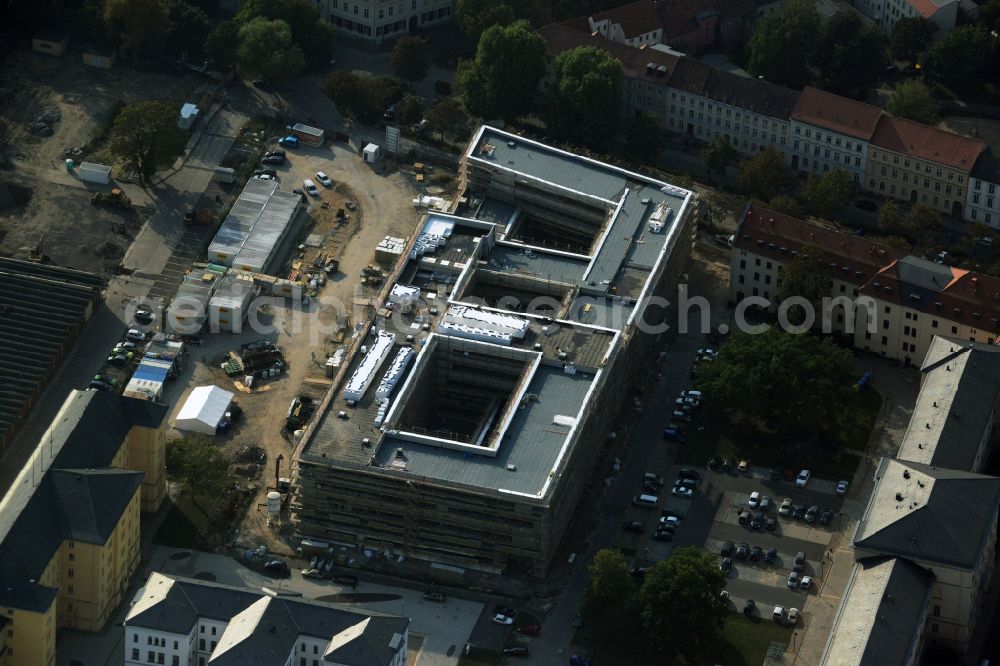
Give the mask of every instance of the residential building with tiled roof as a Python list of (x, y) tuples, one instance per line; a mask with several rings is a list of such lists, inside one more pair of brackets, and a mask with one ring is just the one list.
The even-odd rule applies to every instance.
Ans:
[(924, 625), (930, 610), (935, 579), (930, 571), (903, 558), (879, 556), (862, 559), (855, 563), (840, 603), (820, 664), (824, 666), (914, 666), (918, 664), (924, 642)]
[(853, 537), (856, 561), (873, 556), (887, 556), (905, 559), (932, 572), (936, 577), (926, 635), (935, 639), (964, 645), (979, 619), (983, 591), (989, 588), (996, 562), (997, 521), (1000, 510), (1000, 478), (884, 457), (875, 472), (875, 486)]
[(630, 3), (589, 16), (568, 21), (567, 25), (575, 29), (585, 29), (589, 33), (598, 33), (605, 39), (635, 47), (663, 44), (697, 53), (716, 45), (730, 48), (746, 42), (755, 8), (753, 0), (637, 0)]
[(855, 7), (878, 24), (882, 31), (888, 34), (900, 19), (921, 17), (930, 21), (938, 27), (938, 34), (943, 34), (956, 26), (958, 15), (959, 0), (858, 0)]
[(240, 666), (286, 664), (316, 666), (406, 666), (409, 619), (401, 617), (366, 613), (336, 605), (294, 596), (282, 596), (268, 590), (258, 591), (153, 572), (137, 595), (125, 619), (124, 662), (127, 666), (144, 666), (149, 663), (205, 666), (211, 664)]
[(56, 630), (65, 627), (100, 632), (118, 603), (139, 561), (139, 510), (156, 511), (165, 495), (164, 461), (166, 406), (125, 398), (101, 390), (73, 391), (33, 453), (0, 502), (0, 608), (5, 608), (10, 623), (1, 641), (4, 666), (30, 666), (55, 664)]
[(865, 174), (868, 146), (882, 112), (880, 108), (807, 86), (799, 96), (791, 115), (791, 145), (789, 150), (792, 169), (822, 174), (832, 168), (840, 168), (849, 172), (856, 183), (861, 183)]
[[(832, 306), (828, 314), (830, 331), (847, 336), (857, 348), (902, 361), (907, 365), (920, 363), (936, 335), (982, 343), (994, 343), (1000, 333), (1000, 279), (928, 261), (873, 242), (865, 238), (819, 226), (752, 204), (746, 210), (734, 236), (734, 249), (731, 260), (730, 294), (734, 303), (755, 295), (773, 301), (780, 285), (782, 267), (807, 246), (817, 247), (829, 262), (830, 297), (848, 299)], [(817, 324), (822, 324), (821, 313), (817, 313)]]
[(909, 120), (882, 115), (871, 139), (863, 188), (881, 195), (929, 206), (945, 214), (962, 217), (970, 173), (986, 146), (983, 142)]
[(970, 175), (970, 183), (966, 193), (965, 212), (965, 219), (984, 224), (994, 229), (1000, 229), (1000, 162), (990, 148), (986, 148), (978, 157)]

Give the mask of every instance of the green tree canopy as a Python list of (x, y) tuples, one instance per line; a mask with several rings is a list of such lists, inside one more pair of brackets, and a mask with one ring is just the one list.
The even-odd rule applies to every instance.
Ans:
[(588, 568), (590, 575), (585, 593), (583, 612), (587, 625), (595, 628), (595, 632), (600, 639), (606, 641), (631, 633), (638, 621), (637, 588), (634, 579), (631, 575), (624, 555), (618, 549), (603, 549), (596, 554), (593, 562)]
[(849, 203), (855, 192), (855, 186), (851, 175), (845, 170), (838, 168), (834, 168), (820, 175), (809, 174), (802, 188), (802, 196), (807, 206), (812, 213), (821, 217), (828, 217)]
[(882, 205), (878, 213), (878, 226), (883, 233), (893, 235), (903, 233), (903, 223), (898, 204), (893, 199), (888, 199)]
[(725, 585), (725, 579), (714, 556), (697, 547), (675, 548), (668, 559), (657, 562), (646, 574), (639, 594), (644, 635), (660, 655), (681, 655), (689, 663), (703, 663), (705, 654), (715, 654), (727, 609), (720, 595)]
[(930, 45), (934, 32), (938, 29), (936, 24), (921, 16), (915, 17), (903, 17), (896, 22), (890, 34), (890, 49), (894, 58), (907, 61), (912, 63), (917, 61), (920, 55)]
[(617, 130), (623, 75), (621, 63), (606, 51), (595, 47), (579, 47), (562, 52), (556, 59), (554, 67), (555, 84), (546, 98), (543, 110), (543, 116), (547, 126), (557, 137), (595, 149), (604, 148)]
[(545, 42), (526, 21), (518, 21), (507, 26), (493, 26), (484, 31), (478, 45), (475, 58), (460, 74), (466, 108), (474, 115), (487, 119), (500, 118), (509, 123), (534, 110), (539, 84), (545, 73)]
[(391, 79), (382, 77), (376, 77), (366, 74), (356, 74), (347, 70), (336, 70), (324, 79), (324, 92), (335, 104), (339, 112), (349, 117), (358, 119), (364, 122), (371, 122), (381, 117), (385, 110), (399, 94), (398, 84)]
[(949, 87), (962, 91), (977, 90), (994, 72), (990, 70), (995, 64), (996, 39), (982, 26), (958, 26), (947, 33), (932, 46), (928, 55), (927, 71), (931, 77)]
[(124, 107), (114, 121), (109, 140), (109, 148), (114, 155), (125, 162), (128, 167), (138, 172), (141, 179), (151, 175), (160, 167), (169, 165), (181, 154), (186, 144), (187, 136), (176, 126), (177, 110), (176, 105), (155, 101), (145, 101)]
[(835, 345), (831, 339), (810, 334), (792, 334), (773, 327), (760, 334), (737, 332), (721, 350), (718, 357), (701, 370), (701, 388), (722, 405), (730, 419), (764, 425), (780, 435), (809, 435), (836, 427), (851, 387), (854, 363), (850, 352)]
[(175, 57), (186, 56), (189, 62), (200, 64), (200, 60), (204, 52), (211, 25), (207, 14), (201, 8), (191, 5), (184, 0), (163, 0), (167, 11), (166, 32), (164, 38), (164, 47)]
[(877, 83), (887, 62), (887, 52), (884, 38), (875, 23), (861, 18), (856, 12), (841, 11), (826, 21), (814, 57), (815, 66), (819, 73), (819, 81), (823, 89), (845, 96), (862, 99), (870, 88)]
[(304, 66), (304, 57), (301, 50), (293, 44), (288, 24), (280, 20), (270, 20), (259, 16), (239, 28), (239, 46), (237, 50), (237, 59), (240, 71), (248, 77), (269, 80), (286, 78), (298, 74)]
[(167, 11), (162, 0), (106, 0), (104, 7), (104, 18), (109, 30), (124, 51), (133, 55), (157, 49), (163, 43), (165, 26), (167, 21)]
[(701, 154), (704, 166), (709, 175), (714, 174), (724, 175), (728, 167), (736, 162), (739, 158), (739, 154), (735, 148), (724, 138), (719, 138), (709, 143), (702, 149)]
[(420, 98), (414, 95), (408, 95), (396, 105), (396, 118), (397, 122), (403, 125), (411, 125), (418, 122), (423, 118), (424, 106)]
[(421, 37), (410, 36), (406, 35), (400, 38), (393, 47), (391, 54), (391, 63), (394, 71), (399, 78), (412, 82), (420, 81), (425, 78), (430, 66), (430, 54), (427, 42)]
[(747, 69), (753, 76), (761, 76), (773, 83), (799, 89), (811, 81), (813, 76), (810, 66), (822, 25), (814, 3), (810, 0), (790, 0), (782, 5), (780, 11), (768, 13), (759, 23), (747, 49)]
[(304, 60), (304, 65), (314, 70), (328, 63), (332, 52), (334, 36), (334, 29), (330, 24), (322, 19), (318, 9), (306, 0), (243, 0), (234, 20), (242, 26), (260, 18), (282, 21), (287, 25), (291, 36), (291, 41), (300, 51)]
[(634, 120), (630, 128), (626, 143), (627, 156), (643, 161), (652, 161), (661, 153), (665, 146), (663, 133), (656, 116), (649, 114), (643, 114)]
[(233, 20), (228, 20), (220, 23), (213, 28), (208, 36), (205, 47), (206, 56), (212, 65), (226, 72), (236, 66), (237, 60), (237, 51), (239, 44), (239, 24)]
[(467, 122), (467, 116), (459, 103), (454, 98), (446, 98), (441, 100), (429, 109), (425, 115), (428, 122), (428, 129), (433, 133), (444, 136), (465, 126)]
[(789, 176), (785, 163), (783, 155), (772, 147), (766, 147), (755, 155), (741, 161), (739, 165), (738, 184), (741, 191), (749, 196), (766, 201), (775, 196), (789, 181)]
[(794, 217), (801, 218), (803, 215), (803, 210), (799, 201), (793, 197), (785, 195), (779, 195), (771, 198), (768, 203), (768, 207), (778, 212)]
[(493, 26), (506, 26), (516, 21), (516, 13), (514, 7), (504, 2), (493, 2), (489, 0), (458, 0), (455, 9), (455, 18), (462, 32), (469, 38), (478, 43), (484, 31)]
[(228, 470), (229, 462), (218, 449), (210, 438), (203, 435), (193, 435), (168, 442), (166, 452), (166, 468), (169, 475), (184, 484), (191, 493), (193, 502), (198, 506), (197, 499), (199, 494), (205, 495), (221, 492), (229, 479)]
[[(816, 245), (806, 245), (792, 258), (786, 262), (781, 272), (782, 280), (775, 293), (779, 302), (797, 296), (807, 299), (814, 306), (814, 312), (819, 312), (818, 307), (823, 296), (829, 295), (829, 267), (827, 259)], [(803, 322), (806, 313), (801, 306), (795, 305), (789, 311), (789, 320), (798, 325)]]
[(895, 116), (912, 120), (929, 125), (935, 125), (938, 121), (937, 103), (928, 87), (920, 79), (907, 79), (898, 84), (892, 94), (887, 106), (888, 112)]

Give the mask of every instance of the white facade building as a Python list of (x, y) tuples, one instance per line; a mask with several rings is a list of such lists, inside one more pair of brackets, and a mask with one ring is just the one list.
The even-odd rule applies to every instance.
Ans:
[(791, 167), (799, 171), (821, 174), (835, 168), (845, 169), (859, 186), (864, 180), (868, 145), (882, 111), (877, 107), (826, 92), (807, 86), (799, 97), (791, 116), (791, 148), (786, 151)]
[(966, 192), (965, 219), (984, 224), (994, 229), (1000, 229), (1000, 166), (991, 151), (988, 149), (981, 154), (971, 172), (969, 186)]
[(355, 37), (379, 43), (386, 39), (390, 39), (425, 28), (444, 24), (449, 21), (454, 10), (454, 0), (319, 0), (320, 15), (339, 29)]

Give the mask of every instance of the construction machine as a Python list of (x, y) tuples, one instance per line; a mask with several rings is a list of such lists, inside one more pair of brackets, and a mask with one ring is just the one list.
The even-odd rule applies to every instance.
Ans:
[(122, 189), (116, 187), (109, 192), (95, 192), (90, 201), (94, 205), (105, 205), (121, 209), (127, 209), (131, 208), (132, 203), (130, 198), (126, 195)]

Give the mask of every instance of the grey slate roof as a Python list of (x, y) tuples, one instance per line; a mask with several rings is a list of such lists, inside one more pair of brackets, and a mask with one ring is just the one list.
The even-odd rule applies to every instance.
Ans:
[(75, 270), (10, 259), (0, 258), (0, 341), (0, 376), (4, 377), (0, 385), (0, 448), (11, 434), (14, 427), (27, 413), (34, 399), (68, 350), (84, 322), (90, 308), (99, 299), (104, 283), (100, 276)]
[(872, 557), (859, 560), (853, 572), (829, 637), (821, 665), (826, 666), (883, 666), (889, 664), (905, 664), (920, 639), (935, 579), (932, 572), (904, 558), (886, 557)]
[(118, 521), (142, 481), (143, 472), (114, 469), (86, 470), (63, 470), (51, 470), (48, 475), (51, 480), (60, 511), (65, 521), (65, 538), (77, 541), (96, 544), (104, 544), (112, 533)]
[(858, 525), (854, 539), (855, 548), (968, 570), (976, 567), (991, 532), (997, 528), (998, 509), (1000, 505), (1000, 478), (920, 464), (884, 457), (876, 473), (877, 482), (864, 515)]
[(229, 623), (220, 640), (210, 663), (222, 665), (263, 664), (283, 664), (301, 635), (330, 641), (323, 660), (347, 666), (371, 666), (387, 664), (395, 651), (390, 645), (395, 635), (406, 633), (409, 620), (401, 617), (369, 614), (299, 597), (281, 597), (246, 589), (153, 572), (125, 620), (125, 625), (178, 634), (187, 634), (200, 617)]

